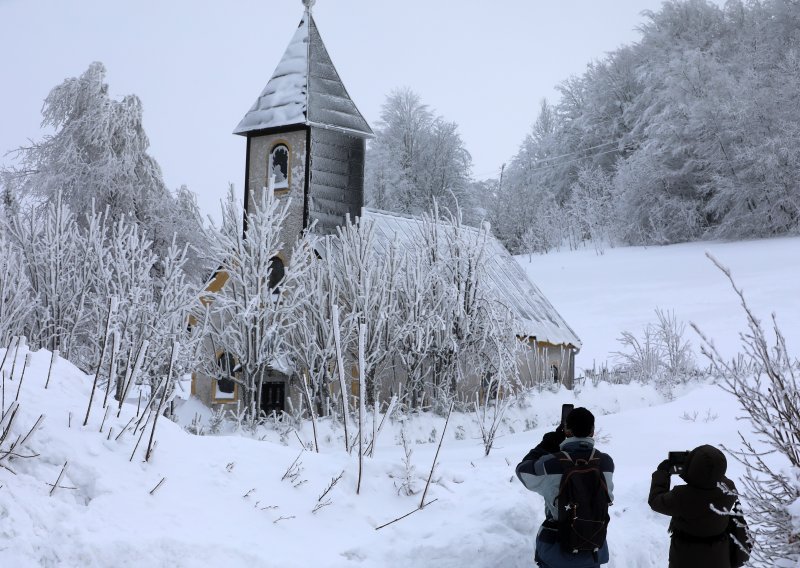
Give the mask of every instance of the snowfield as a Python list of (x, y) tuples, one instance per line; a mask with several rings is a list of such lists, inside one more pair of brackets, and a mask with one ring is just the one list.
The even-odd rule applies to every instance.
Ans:
[[(562, 402), (586, 406), (597, 415), (597, 445), (615, 459), (615, 497), (609, 534), (613, 568), (665, 567), (668, 544), (667, 519), (652, 512), (646, 502), (651, 472), (670, 450), (690, 449), (704, 442), (738, 447), (737, 430), (745, 428), (735, 401), (713, 384), (691, 384), (665, 396), (650, 385), (583, 385), (574, 391), (544, 392), (520, 401), (508, 411), (503, 435), (486, 458), (473, 416), (452, 415), (427, 497), (428, 507), (381, 529), (376, 528), (417, 508), (445, 422), (441, 417), (409, 416), (403, 429), (412, 446), (414, 496), (398, 492), (405, 473), (403, 448), (398, 443), (403, 421), (394, 420), (383, 430), (373, 459), (366, 458), (361, 494), (356, 496), (357, 458), (344, 452), (340, 428), (327, 422), (320, 423), (320, 454), (302, 448), (312, 437), (309, 423), (296, 433), (272, 428), (249, 435), (192, 435), (170, 420), (159, 420), (154, 454), (144, 462), (149, 425), (136, 452), (137, 436), (126, 426), (136, 411), (136, 400), (124, 404), (118, 418), (115, 404), (104, 421), (101, 396), (95, 398), (88, 424), (83, 427), (92, 379), (65, 361), (56, 361), (48, 390), (44, 388), (51, 356), (46, 350), (34, 353), (22, 379), (26, 349), (20, 349), (12, 377), (13, 351), (5, 360), (4, 410), (9, 408), (19, 388), (19, 409), (8, 440), (25, 435), (42, 413), (45, 417), (22, 455), (39, 455), (5, 462), (9, 469), (0, 469), (0, 566), (135, 567), (171, 566), (282, 567), (520, 567), (532, 565), (534, 534), (544, 515), (542, 498), (525, 490), (513, 474), (519, 459), (557, 422)], [(615, 340), (623, 330), (635, 331), (654, 319), (654, 308), (674, 309), (680, 319), (695, 321), (731, 356), (737, 350), (737, 332), (745, 323), (726, 278), (702, 255), (707, 248), (729, 267), (758, 314), (765, 318), (776, 311), (792, 351), (800, 339), (800, 238), (786, 238), (742, 243), (700, 243), (657, 248), (612, 249), (601, 255), (588, 251), (519, 258), (521, 263), (585, 343), (577, 366), (591, 367), (619, 348)], [(187, 425), (202, 409), (190, 402), (177, 413)], [(728, 475), (735, 481), (743, 472), (731, 458)], [(342, 477), (320, 502), (320, 495), (342, 471)], [(56, 489), (52, 489), (66, 461), (67, 467)]]
[[(697, 242), (658, 247), (628, 247), (607, 249), (599, 255), (593, 249), (517, 257), (532, 279), (583, 341), (583, 347), (577, 359), (577, 367), (588, 368), (601, 364), (620, 347), (616, 340), (623, 330), (639, 333), (646, 324), (656, 321), (655, 309), (672, 310), (680, 321), (695, 323), (708, 337), (712, 338), (723, 355), (732, 356), (739, 350), (739, 332), (745, 328), (745, 321), (738, 300), (725, 276), (706, 256), (706, 251), (731, 270), (737, 286), (743, 290), (747, 301), (769, 329), (769, 317), (774, 311), (789, 345), (800, 346), (800, 237), (786, 237), (772, 239), (735, 242)], [(699, 348), (697, 335), (689, 329), (686, 335)]]

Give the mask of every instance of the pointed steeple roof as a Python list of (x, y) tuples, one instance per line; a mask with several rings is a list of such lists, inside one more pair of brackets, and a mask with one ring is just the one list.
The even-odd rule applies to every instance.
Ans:
[(309, 9), (307, 9), (295, 33), (273, 75), (254, 104), (233, 132), (242, 135), (268, 129), (296, 125), (307, 125), (344, 131), (363, 137), (370, 137), (374, 134), (347, 92), (332, 62)]

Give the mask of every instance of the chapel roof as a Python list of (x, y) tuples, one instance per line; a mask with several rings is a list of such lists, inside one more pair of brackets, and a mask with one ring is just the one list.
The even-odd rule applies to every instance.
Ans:
[[(521, 329), (515, 330), (516, 335), (535, 338), (539, 342), (555, 345), (566, 345), (580, 349), (582, 344), (579, 338), (540, 290), (529, 278), (518, 262), (514, 259), (501, 242), (492, 235), (488, 235), (489, 258), (486, 266), (488, 278), (499, 299), (516, 315)], [(422, 233), (422, 220), (412, 217), (402, 216), (395, 213), (363, 208), (361, 218), (373, 222), (378, 247), (387, 253), (392, 246), (403, 246), (420, 240)], [(476, 228), (462, 226), (461, 230), (478, 232)]]
[(373, 132), (348, 94), (329, 55), (307, 4), (307, 8), (299, 25), (273, 75), (253, 105), (234, 130), (234, 134), (245, 135), (269, 129), (297, 125), (306, 125), (348, 132), (359, 137), (373, 137)]

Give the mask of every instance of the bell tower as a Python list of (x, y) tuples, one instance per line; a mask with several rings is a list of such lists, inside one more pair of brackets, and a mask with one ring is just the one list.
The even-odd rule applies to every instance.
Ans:
[(274, 175), (276, 196), (280, 198), (292, 197), (292, 205), (284, 227), (284, 242), (288, 245), (294, 242), (303, 230), (315, 223), (316, 231), (323, 234), (335, 232), (336, 227), (343, 224), (347, 216), (354, 218), (360, 215), (364, 199), (364, 164), (366, 140), (374, 135), (346, 90), (327, 51), (312, 15), (313, 0), (303, 0), (304, 14), (283, 56), (264, 89), (233, 132), (247, 138), (245, 186), (245, 212), (251, 207), (255, 196), (268, 185), (267, 180)]

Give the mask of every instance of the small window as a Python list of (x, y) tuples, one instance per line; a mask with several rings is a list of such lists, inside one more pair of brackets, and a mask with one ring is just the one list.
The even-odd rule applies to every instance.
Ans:
[(220, 369), (220, 376), (222, 377), (217, 380), (217, 388), (219, 393), (223, 395), (234, 395), (235, 384), (232, 378), (236, 364), (233, 356), (229, 353), (222, 353), (217, 359), (217, 364)]
[(278, 292), (278, 288), (283, 279), (285, 274), (284, 263), (279, 257), (274, 257), (270, 260), (268, 285), (270, 290)]
[(288, 189), (289, 155), (289, 151), (287, 146), (283, 144), (278, 144), (271, 150), (269, 161), (268, 176), (268, 183), (270, 178), (274, 178), (274, 190)]

